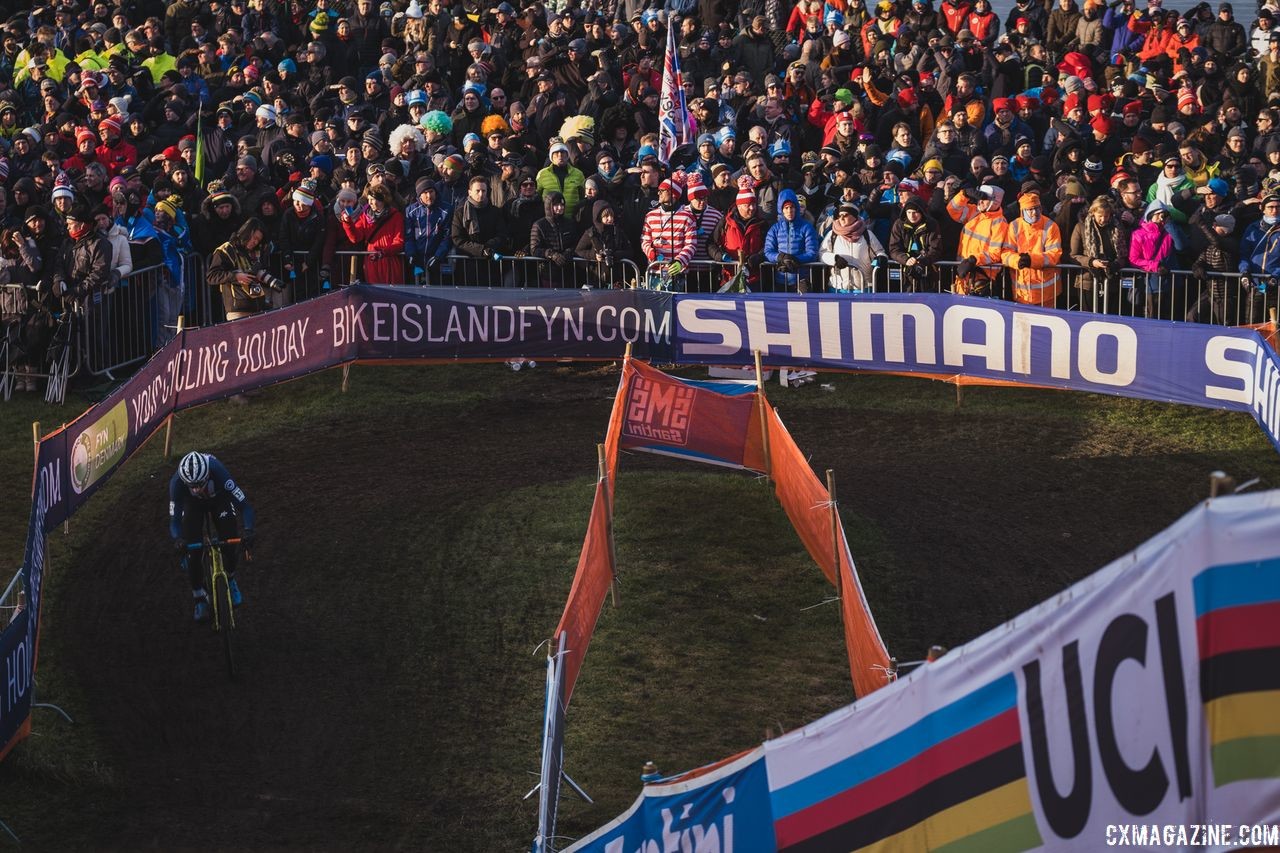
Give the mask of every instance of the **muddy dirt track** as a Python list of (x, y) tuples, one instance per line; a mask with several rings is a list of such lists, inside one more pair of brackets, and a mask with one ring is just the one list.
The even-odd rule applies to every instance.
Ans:
[[(121, 510), (99, 549), (100, 572), (83, 576), (67, 616), (58, 620), (78, 678), (128, 803), (92, 835), (119, 849), (528, 849), (534, 808), (517, 800), (532, 783), (517, 775), (501, 790), (469, 776), (448, 756), (450, 738), (536, 739), (541, 692), (528, 697), (495, 665), (472, 691), (442, 690), (466, 679), (456, 668), (488, 643), (499, 655), (505, 637), (550, 630), (545, 613), (513, 611), (494, 623), (459, 626), (421, 603), (467, 593), (465, 582), (407, 563), (403, 547), (428, 516), (440, 519), (516, 487), (590, 476), (616, 377), (575, 377), (553, 394), (485, 403), (463, 422), (407, 411), (371, 425), (334, 419), (272, 445), (239, 446), (225, 450), (264, 518), (256, 562), (242, 574), (247, 599), (237, 640), (245, 651), (244, 679), (228, 684), (211, 634), (191, 627), (183, 585), (167, 552), (155, 548), (165, 508), (150, 492)], [(1194, 455), (1142, 456), (1142, 437), (1119, 431), (1082, 438), (1049, 419), (1010, 426), (999, 420), (869, 411), (859, 416), (786, 410), (786, 422), (815, 468), (841, 471), (842, 506), (878, 525), (901, 572), (891, 587), (867, 571), (866, 592), (890, 647), (909, 659), (932, 643), (959, 644), (1044, 598), (1154, 534), (1204, 496), (1204, 473), (1232, 460)], [(492, 822), (522, 825), (518, 837), (477, 841), (466, 831)], [(686, 466), (652, 457), (626, 457), (622, 471)], [(370, 612), (388, 588), (402, 590), (406, 607)], [(512, 709), (510, 719), (478, 707)]]

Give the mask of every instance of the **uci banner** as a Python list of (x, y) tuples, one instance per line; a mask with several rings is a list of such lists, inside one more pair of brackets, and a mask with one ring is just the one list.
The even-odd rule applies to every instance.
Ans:
[[(1280, 491), (1207, 501), (1152, 540), (1051, 600), (847, 707), (762, 746), (770, 796), (750, 814), (770, 814), (771, 831), (742, 831), (746, 820), (739, 799), (699, 792), (722, 783), (718, 776), (694, 779), (681, 798), (650, 785), (630, 811), (570, 849), (605, 853), (685, 849), (729, 851), (974, 850), (1095, 850), (1121, 843), (1177, 848), (1280, 845)], [(704, 834), (734, 822), (733, 847), (722, 829), (716, 845), (682, 847), (683, 820), (698, 824)]]
[(757, 349), (768, 364), (842, 370), (956, 374), (1034, 385), (1250, 412), (1280, 450), (1280, 360), (1257, 330), (1048, 310), (1000, 301), (940, 294), (873, 294), (854, 298), (817, 295), (777, 296), (676, 296), (676, 364), (750, 364)]
[[(858, 703), (765, 746), (778, 850), (882, 849), (1095, 850), (1109, 845), (1122, 827), (1172, 827), (1201, 835), (1169, 846), (1232, 846), (1239, 827), (1280, 825), (1280, 491), (1208, 501), (1160, 535), (1064, 593)], [(1204, 841), (1208, 825), (1231, 827), (1228, 840)]]

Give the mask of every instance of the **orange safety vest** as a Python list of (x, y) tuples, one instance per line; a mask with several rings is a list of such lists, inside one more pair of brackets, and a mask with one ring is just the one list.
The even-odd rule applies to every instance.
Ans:
[[(1042, 215), (1035, 223), (1029, 224), (1021, 217), (1009, 223), (1007, 242), (1008, 246), (1003, 258), (1005, 265), (1014, 271), (1015, 300), (1020, 303), (1044, 306), (1053, 306), (1061, 290), (1061, 277), (1056, 267), (1062, 256), (1061, 234), (1056, 222)], [(1030, 255), (1031, 267), (1023, 269), (1018, 269), (1020, 254)]]
[[(999, 209), (985, 213), (978, 211), (977, 206), (968, 202), (963, 193), (957, 193), (947, 205), (947, 211), (953, 220), (963, 225), (959, 246), (958, 257), (961, 261), (972, 256), (981, 265), (1002, 264), (1006, 252), (1010, 249), (1008, 237), (1009, 224)], [(952, 290), (960, 294), (968, 294), (971, 290), (970, 282), (957, 279)], [(981, 269), (974, 272), (974, 277), (981, 276), (993, 281), (998, 273), (993, 270)]]

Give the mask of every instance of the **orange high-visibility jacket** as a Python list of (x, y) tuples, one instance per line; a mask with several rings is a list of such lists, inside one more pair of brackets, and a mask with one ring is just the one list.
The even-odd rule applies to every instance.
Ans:
[[(975, 204), (969, 203), (962, 191), (955, 195), (947, 205), (947, 212), (955, 222), (964, 224), (959, 245), (958, 258), (962, 260), (971, 256), (981, 265), (1002, 264), (1007, 251), (1009, 251), (1008, 234), (1009, 225), (999, 208), (982, 214)], [(984, 274), (991, 278), (995, 278), (995, 271), (985, 270)]]
[[(1015, 301), (1026, 304), (1052, 306), (1061, 290), (1061, 278), (1056, 266), (1062, 257), (1062, 250), (1060, 230), (1055, 222), (1042, 214), (1035, 223), (1029, 224), (1021, 217), (1009, 223), (1007, 243), (1008, 247), (1003, 258), (1005, 265), (1014, 271)], [(1030, 255), (1031, 267), (1023, 269), (1018, 269), (1020, 254)]]

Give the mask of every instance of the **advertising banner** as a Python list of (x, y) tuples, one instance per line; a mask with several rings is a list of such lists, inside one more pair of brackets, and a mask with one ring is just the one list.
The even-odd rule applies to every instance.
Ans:
[(762, 749), (757, 749), (707, 773), (672, 782), (648, 784), (629, 810), (611, 823), (566, 849), (564, 853), (630, 853), (656, 851), (697, 851), (701, 853), (727, 853), (758, 849), (759, 841), (772, 839), (770, 804)]
[[(1093, 851), (1111, 846), (1223, 849), (1280, 845), (1280, 491), (1206, 501), (1163, 533), (1058, 596), (839, 711), (763, 745), (773, 831), (742, 832), (741, 812), (734, 812), (736, 851), (950, 850), (1017, 851), (1037, 849)], [(622, 851), (680, 849), (675, 817), (685, 802), (655, 808), (660, 789), (650, 785), (631, 810), (576, 845), (571, 850)], [(703, 798), (687, 807), (690, 817), (707, 807)]]
[(964, 375), (1058, 388), (1250, 412), (1280, 450), (1280, 360), (1257, 330), (1057, 311), (999, 301), (940, 294), (872, 294), (853, 299), (825, 295), (797, 296), (676, 296), (675, 363), (749, 365), (757, 349), (767, 364), (825, 369)]
[[(0, 714), (0, 759), (29, 731), (29, 719), (34, 693), (34, 678), (38, 648), (40, 603), (42, 599), (45, 562), (45, 486), (37, 480), (35, 497), (28, 525), (27, 539), (22, 570), (22, 605), (0, 629)], [(10, 606), (18, 604), (16, 595), (3, 603)]]
[[(1266, 834), (1280, 825), (1280, 633), (1273, 616), (1280, 611), (1280, 492), (1220, 499), (1204, 504), (1156, 538), (1051, 600), (850, 707), (765, 745), (778, 850), (893, 849), (1097, 850), (1137, 828), (1206, 833), (1208, 826), (1228, 825), (1230, 838), (1206, 846), (1232, 846), (1240, 827)], [(1158, 846), (1197, 846), (1186, 837), (1179, 843)]]
[(736, 468), (763, 469), (759, 424), (759, 401), (754, 383), (734, 381), (722, 382), (690, 380), (668, 375), (645, 364), (630, 361), (627, 366), (631, 373), (621, 430), (621, 447)]
[(466, 288), (412, 288), (361, 285), (355, 289), (357, 298), (341, 311), (334, 309), (329, 318), (315, 318), (315, 329), (325, 329), (334, 348), (355, 343), (357, 359), (404, 359), (502, 360), (519, 358), (600, 360), (621, 359), (629, 342), (635, 359), (669, 361), (671, 356), (671, 294), (644, 290), (522, 290)]

